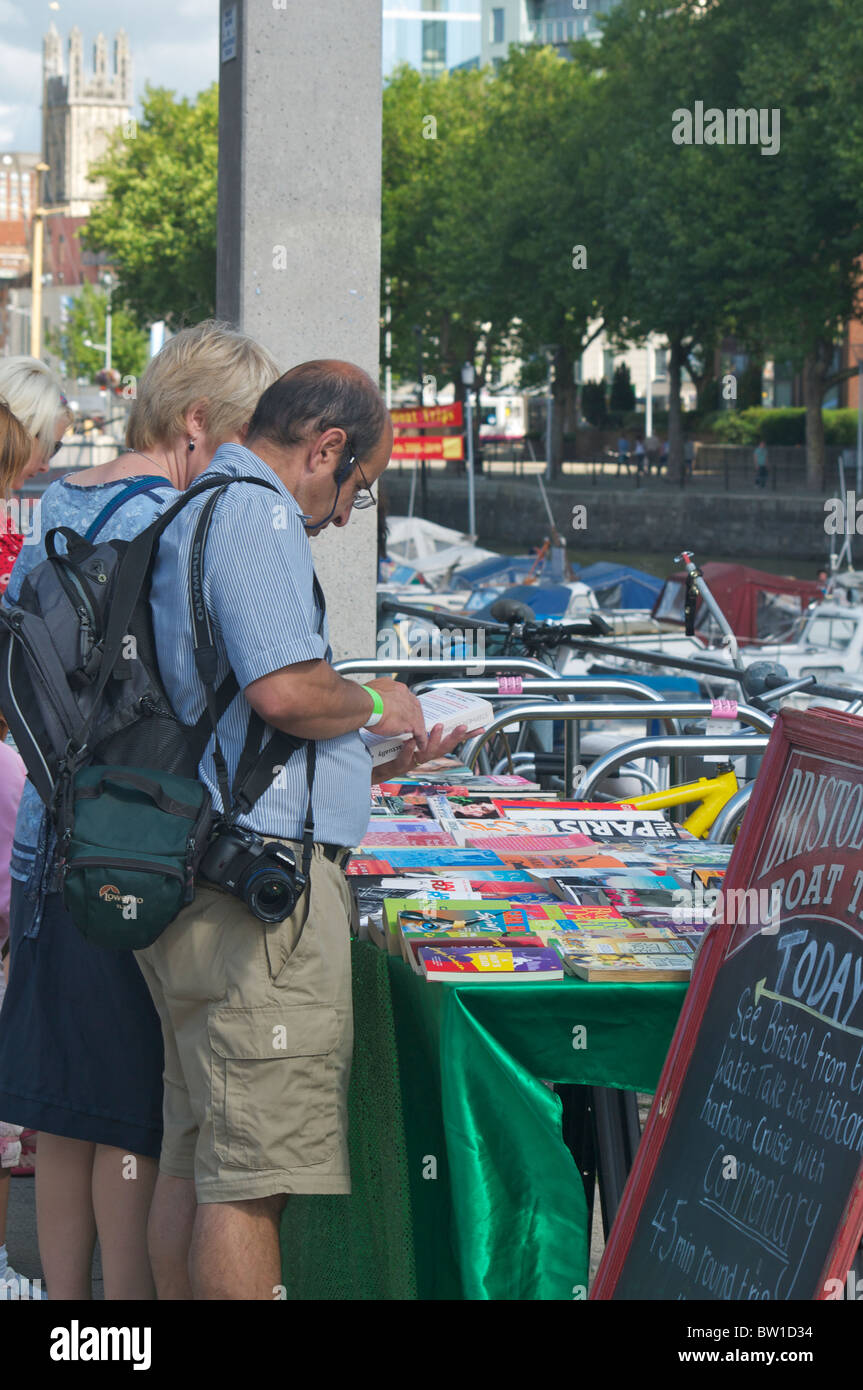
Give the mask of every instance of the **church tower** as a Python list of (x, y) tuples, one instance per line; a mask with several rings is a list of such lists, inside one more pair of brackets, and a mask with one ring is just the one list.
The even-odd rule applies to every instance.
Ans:
[(88, 178), (90, 166), (104, 155), (112, 131), (130, 122), (132, 102), (132, 67), (127, 34), (121, 29), (114, 39), (113, 61), (109, 64), (107, 39), (101, 33), (96, 37), (91, 72), (85, 69), (82, 31), (74, 27), (69, 35), (67, 69), (64, 73), (61, 37), (53, 24), (43, 41), (43, 157), (51, 171), (45, 175), (44, 197), (46, 206), (69, 205), (69, 216), (87, 218), (94, 203), (104, 197), (104, 183)]

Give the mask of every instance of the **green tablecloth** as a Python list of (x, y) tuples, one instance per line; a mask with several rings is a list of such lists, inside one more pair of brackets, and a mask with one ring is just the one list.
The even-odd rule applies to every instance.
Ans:
[(686, 988), (682, 984), (592, 985), (575, 980), (532, 986), (427, 984), (398, 959), (385, 957), (369, 944), (354, 944), (355, 1056), (350, 1098), (352, 1197), (290, 1197), (283, 1222), (283, 1276), (288, 1298), (569, 1299), (587, 1283), (589, 1244), (586, 1204), (580, 1174), (561, 1137), (561, 1102), (544, 1081), (654, 1090)]

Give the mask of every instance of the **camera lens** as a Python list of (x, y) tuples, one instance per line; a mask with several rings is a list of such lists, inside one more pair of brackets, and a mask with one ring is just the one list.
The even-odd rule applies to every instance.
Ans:
[(247, 907), (260, 920), (268, 922), (280, 922), (290, 915), (296, 904), (297, 896), (295, 883), (280, 871), (266, 868), (250, 875), (246, 884), (244, 895)]

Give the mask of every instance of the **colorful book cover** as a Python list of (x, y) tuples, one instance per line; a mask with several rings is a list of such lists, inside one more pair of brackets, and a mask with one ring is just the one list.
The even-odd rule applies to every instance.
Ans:
[(685, 982), (689, 980), (692, 968), (692, 960), (687, 956), (672, 952), (644, 955), (629, 951), (605, 953), (583, 952), (567, 952), (560, 958), (568, 973), (589, 982), (612, 981), (620, 983), (649, 982)]
[(424, 973), (429, 981), (442, 981), (478, 983), (483, 982), (494, 983), (499, 981), (532, 983), (550, 980), (563, 980), (563, 967), (561, 958), (553, 948), (490, 949), (457, 947), (437, 948), (423, 947), (420, 952)]
[[(613, 942), (612, 950), (627, 951), (634, 943), (643, 942), (654, 943), (663, 947), (681, 939), (671, 927), (639, 929), (635, 924), (630, 925), (623, 923), (612, 929), (599, 927), (596, 931), (554, 931), (543, 934), (546, 944), (555, 945), (563, 952), (582, 952), (595, 949), (595, 944)], [(695, 943), (698, 938), (691, 938)]]
[[(583, 833), (594, 839), (657, 838), (677, 839), (677, 831), (661, 810), (645, 811), (605, 804), (558, 803), (550, 805), (520, 805), (519, 812), (521, 820), (532, 819), (554, 820), (562, 832)], [(512, 806), (505, 799), (497, 798), (494, 802), (503, 815), (513, 814)]]
[(501, 855), (505, 862), (519, 868), (537, 872), (550, 869), (557, 871), (573, 870), (585, 868), (595, 868), (609, 870), (616, 869), (621, 872), (628, 872), (629, 864), (618, 854), (612, 854), (593, 846), (559, 850), (557, 852), (528, 855), (505, 852)]
[(509, 907), (508, 900), (493, 900), (489, 902), (478, 899), (435, 901), (431, 902), (418, 898), (402, 899), (385, 899), (383, 906), (383, 925), (388, 953), (396, 955), (404, 954), (401, 942), (402, 929), (400, 918), (404, 917), (406, 926), (415, 933), (467, 924), (494, 936), (504, 935), (510, 929), (516, 931), (525, 929), (524, 919), (520, 917), (509, 924), (503, 920), (503, 914)]
[[(557, 920), (560, 927), (564, 922), (568, 924), (569, 929), (585, 931), (603, 931), (627, 929), (630, 925), (629, 920), (613, 907), (590, 905), (560, 904), (564, 910)], [(546, 919), (553, 924), (554, 918)]]
[(557, 895), (544, 891), (535, 883), (523, 883), (519, 881), (493, 881), (469, 880), (471, 889), (481, 897), (490, 897), (497, 895), (512, 901), (518, 905), (533, 903), (549, 905), (559, 901)]
[(404, 870), (420, 870), (432, 874), (447, 870), (502, 868), (504, 864), (502, 857), (490, 850), (450, 847), (440, 847), (430, 851), (423, 848), (387, 847), (386, 856), (355, 854), (350, 861), (346, 871), (348, 876), (373, 874), (398, 876)]
[[(556, 798), (551, 801), (538, 797), (522, 799), (516, 804), (537, 813), (562, 814), (569, 815), (576, 813), (622, 809), (614, 803), (568, 801)], [(508, 815), (516, 802), (506, 797), (497, 796), (492, 798), (500, 815)]]
[(478, 819), (467, 818), (447, 823), (460, 844), (472, 843), (477, 839), (487, 838), (490, 842), (499, 838), (521, 839), (523, 837), (552, 837), (559, 838), (557, 827), (553, 821), (522, 822), (511, 819)]
[(535, 835), (490, 837), (486, 834), (471, 834), (468, 838), (469, 845), (480, 850), (491, 848), (493, 842), (499, 854), (539, 854), (563, 851), (587, 846), (590, 842), (585, 835)]
[(669, 937), (647, 937), (633, 931), (624, 938), (620, 936), (592, 938), (588, 941), (582, 940), (576, 944), (562, 936), (550, 940), (550, 944), (558, 944), (564, 952), (573, 954), (581, 958), (590, 956), (613, 963), (620, 957), (636, 956), (645, 958), (656, 957), (679, 957), (682, 962), (692, 962), (695, 953), (693, 944), (681, 938)]
[(456, 927), (449, 932), (436, 932), (429, 934), (419, 934), (401, 933), (402, 956), (416, 973), (423, 974), (421, 953), (422, 949), (434, 949), (459, 947), (488, 950), (507, 950), (527, 948), (536, 949), (545, 947), (546, 943), (540, 936), (528, 933), (515, 933), (497, 937), (480, 933), (461, 933)]
[(368, 849), (399, 847), (417, 848), (421, 847), (434, 848), (454, 847), (456, 843), (453, 836), (443, 831), (428, 833), (404, 833), (376, 829), (365, 833), (362, 843), (358, 848), (361, 853)]
[(443, 929), (456, 925), (474, 930), (482, 930), (492, 935), (500, 935), (510, 931), (530, 930), (527, 919), (523, 913), (512, 910), (508, 901), (473, 899), (459, 901), (450, 899), (425, 903), (420, 900), (395, 899), (385, 903), (385, 917), (393, 930), (406, 928), (415, 932)]

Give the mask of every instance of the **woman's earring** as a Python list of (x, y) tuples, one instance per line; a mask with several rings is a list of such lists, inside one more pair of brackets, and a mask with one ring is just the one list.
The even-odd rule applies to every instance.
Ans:
[(188, 446), (188, 451), (193, 452), (195, 448), (195, 444), (194, 441), (190, 440)]

